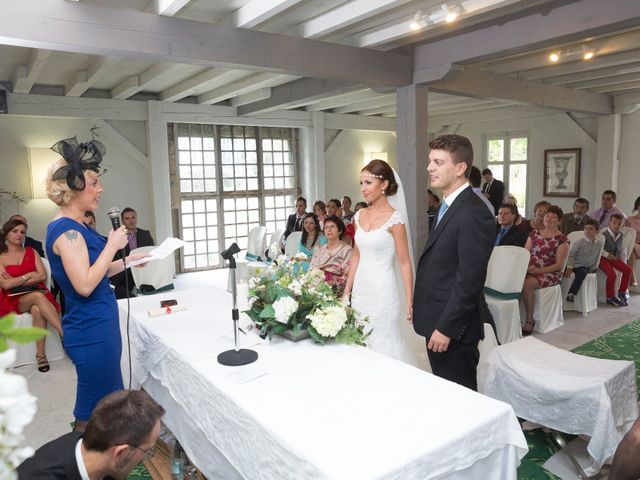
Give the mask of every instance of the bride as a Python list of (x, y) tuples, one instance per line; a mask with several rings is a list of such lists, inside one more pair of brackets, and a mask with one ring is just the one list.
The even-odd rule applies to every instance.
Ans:
[(411, 327), (412, 315), (414, 268), (403, 189), (399, 178), (388, 164), (381, 160), (373, 160), (360, 172), (360, 190), (370, 207), (361, 209), (355, 214), (353, 222), (356, 228), (355, 244), (345, 291), (346, 298), (351, 292), (351, 302), (356, 311), (369, 317), (372, 332), (368, 342), (369, 347), (376, 351), (423, 369), (427, 366), (425, 347)]

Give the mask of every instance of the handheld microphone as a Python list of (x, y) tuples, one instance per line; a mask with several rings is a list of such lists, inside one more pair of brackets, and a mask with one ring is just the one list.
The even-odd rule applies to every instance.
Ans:
[(120, 219), (120, 209), (117, 207), (113, 207), (108, 210), (107, 214), (109, 217), (111, 221), (114, 230), (116, 230), (121, 226)]

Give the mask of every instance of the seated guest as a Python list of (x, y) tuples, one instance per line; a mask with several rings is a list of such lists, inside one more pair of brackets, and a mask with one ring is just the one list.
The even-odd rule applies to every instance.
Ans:
[[(127, 207), (121, 211), (121, 220), (127, 231), (128, 243), (123, 250), (127, 257), (132, 250), (140, 247), (156, 245), (149, 231), (137, 227), (137, 213), (132, 207)], [(120, 299), (135, 296), (134, 291), (135, 286), (130, 268), (115, 275), (110, 278), (110, 282), (115, 288), (116, 298)], [(114, 260), (121, 259), (122, 254), (120, 251), (114, 256)], [(127, 291), (125, 284), (125, 276), (129, 291)]]
[(632, 215), (626, 219), (625, 225), (632, 228), (636, 231), (636, 235), (634, 247), (630, 253), (628, 263), (632, 270), (630, 284), (636, 287), (638, 278), (635, 278), (634, 269), (635, 263), (638, 258), (640, 258), (640, 196), (635, 201), (633, 206)]
[(355, 204), (354, 213), (361, 209), (362, 208), (367, 208), (368, 206), (366, 202), (359, 202)]
[[(504, 198), (503, 204), (509, 204), (518, 207), (517, 200), (513, 194), (507, 193)], [(514, 225), (518, 227), (519, 229), (523, 222), (523, 221), (527, 223), (524, 225), (529, 225), (529, 221), (523, 217), (518, 212), (514, 221)], [(522, 228), (526, 233), (528, 229)]]
[[(475, 166), (472, 166), (470, 171), (469, 180), (472, 189), (485, 204), (493, 216), (497, 214), (493, 204), (483, 192), (480, 187), (482, 180), (482, 174), (479, 168)], [(502, 195), (500, 198), (502, 199)]]
[(75, 432), (68, 433), (40, 447), (33, 456), (22, 463), (17, 470), (19, 480), (53, 479), (126, 479), (131, 471), (142, 461), (152, 458), (155, 454), (155, 445), (160, 433), (162, 417), (166, 411), (143, 390), (121, 390), (105, 396), (97, 405), (90, 418), (85, 432)]
[(327, 202), (327, 215), (330, 216), (336, 216), (340, 218), (342, 218), (342, 208), (340, 200), (336, 199), (332, 199)]
[(601, 207), (589, 213), (589, 216), (597, 220), (601, 228), (609, 226), (610, 218), (615, 214), (620, 215), (623, 219), (627, 216), (619, 209), (616, 206), (617, 195), (615, 191), (611, 190), (605, 190), (602, 195), (601, 200)]
[[(5, 223), (0, 234), (0, 286), (3, 290), (0, 294), (0, 318), (10, 313), (31, 313), (33, 326), (44, 328), (49, 324), (63, 337), (61, 323), (59, 316), (60, 307), (44, 283), (47, 277), (47, 273), (40, 256), (30, 246), (22, 247), (26, 235), (27, 227), (21, 220), (15, 219)], [(38, 370), (45, 373), (50, 369), (45, 352), (45, 337), (36, 342), (36, 361)]]
[(573, 213), (564, 216), (560, 230), (566, 235), (574, 231), (583, 231), (586, 224), (586, 220), (591, 217), (585, 214), (589, 208), (589, 201), (584, 198), (579, 198), (574, 201), (573, 208)]
[(83, 224), (92, 228), (96, 231), (96, 219), (95, 214), (91, 211), (86, 211), (84, 214)]
[(599, 265), (600, 253), (600, 244), (595, 241), (599, 230), (597, 221), (587, 217), (585, 221), (584, 231), (585, 237), (577, 240), (570, 250), (567, 266), (565, 270), (564, 276), (569, 277), (573, 274), (575, 276), (566, 298), (567, 301), (572, 303), (575, 301), (575, 297), (588, 273), (592, 273), (596, 271)]
[(345, 286), (348, 274), (353, 251), (352, 247), (342, 241), (342, 237), (346, 228), (343, 221), (338, 216), (329, 216), (325, 219), (324, 234), (327, 240), (327, 245), (316, 246), (311, 262), (311, 266), (318, 268), (324, 272), (326, 281), (330, 285), (340, 294)]
[(553, 286), (559, 284), (563, 274), (563, 270), (569, 249), (567, 238), (558, 228), (563, 216), (562, 210), (557, 206), (549, 206), (546, 210), (543, 220), (543, 228), (539, 230), (533, 230), (524, 246), (531, 254), (527, 275), (525, 279), (522, 296), (526, 312), (526, 321), (522, 332), (524, 336), (532, 334), (535, 323), (533, 317), (533, 313), (535, 302), (535, 291), (539, 289)]
[(347, 222), (351, 222), (355, 212), (351, 210), (352, 201), (350, 197), (345, 195), (342, 199), (342, 213), (343, 213), (342, 217), (343, 221)]
[(317, 216), (313, 213), (307, 213), (303, 220), (303, 228), (301, 238), (298, 247), (298, 252), (303, 253), (309, 257), (310, 259), (313, 255), (315, 247), (326, 244), (327, 240), (321, 232), (320, 225)]
[(503, 204), (498, 211), (498, 217), (497, 234), (495, 242), (495, 246), (511, 246), (524, 247), (527, 241), (528, 237), (525, 232), (514, 225), (517, 213), (517, 208), (515, 205), (507, 204)]
[[(43, 248), (42, 242), (34, 239), (32, 237), (26, 236), (24, 242), (24, 247), (31, 247), (40, 257), (44, 258), (45, 256)], [(27, 220), (25, 216), (19, 214), (15, 214), (8, 220), (18, 220), (22, 221), (28, 230), (28, 224)]]
[(608, 476), (608, 480), (636, 480), (640, 478), (640, 455), (637, 454), (640, 452), (640, 417), (635, 422), (629, 431), (625, 435), (616, 449)]
[(290, 215), (287, 220), (286, 227), (285, 231), (283, 235), (283, 241), (286, 241), (286, 238), (293, 232), (302, 231), (302, 224), (303, 218), (306, 213), (307, 203), (305, 197), (298, 197), (296, 201), (296, 212)]
[[(626, 295), (630, 280), (631, 269), (626, 262), (628, 256), (624, 244), (623, 235), (621, 230), (624, 219), (621, 214), (612, 214), (609, 219), (609, 227), (603, 233), (605, 240), (604, 250), (600, 259), (599, 267), (605, 274), (607, 278), (606, 283), (607, 304), (618, 307), (628, 306)], [(615, 294), (616, 270), (622, 274), (619, 290), (617, 296)]]
[(545, 228), (544, 224), (544, 220), (547, 210), (551, 205), (549, 202), (543, 200), (535, 204), (534, 209), (534, 217), (530, 220), (523, 220), (519, 227), (520, 228), (525, 231), (529, 234), (534, 230), (541, 230)]
[(327, 216), (327, 207), (325, 203), (321, 200), (319, 200), (314, 203), (313, 208), (313, 212), (318, 218), (318, 219), (321, 229), (323, 228), (324, 220)]

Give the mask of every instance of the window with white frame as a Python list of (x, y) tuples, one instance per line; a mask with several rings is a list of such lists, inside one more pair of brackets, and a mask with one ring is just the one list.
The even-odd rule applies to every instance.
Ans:
[(269, 127), (186, 124), (169, 124), (169, 142), (172, 201), (175, 227), (186, 244), (181, 253), (181, 271), (203, 270), (223, 266), (220, 252), (235, 242), (244, 250), (247, 246), (249, 230), (260, 225), (266, 225), (268, 234), (285, 227), (287, 217), (294, 209), (298, 183), (296, 152), (297, 147), (295, 131), (289, 128)]
[(524, 217), (527, 207), (527, 181), (529, 154), (529, 133), (506, 133), (486, 136), (485, 149), (485, 165), (492, 171), (494, 178), (503, 181), (505, 185), (505, 194), (510, 193), (515, 196), (519, 211)]

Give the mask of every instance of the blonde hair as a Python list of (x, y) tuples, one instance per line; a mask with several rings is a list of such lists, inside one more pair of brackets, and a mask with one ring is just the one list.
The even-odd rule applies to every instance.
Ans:
[[(66, 178), (58, 180), (53, 180), (54, 174), (61, 168), (69, 164), (63, 158), (59, 158), (49, 168), (45, 182), (47, 195), (50, 200), (60, 207), (67, 207), (76, 195), (76, 191), (73, 190), (68, 186)], [(84, 170), (83, 173), (86, 179), (89, 174), (98, 175), (91, 170)]]

